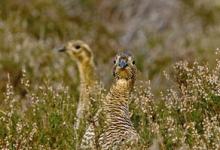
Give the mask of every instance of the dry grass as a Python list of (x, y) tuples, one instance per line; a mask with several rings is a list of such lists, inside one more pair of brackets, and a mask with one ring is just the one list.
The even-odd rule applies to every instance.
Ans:
[[(73, 149), (76, 142), (75, 131), (73, 127), (79, 93), (78, 90), (79, 80), (75, 64), (64, 55), (60, 55), (52, 51), (53, 48), (71, 39), (81, 39), (87, 41), (91, 46), (95, 53), (96, 60), (102, 81), (108, 87), (111, 80), (110, 69), (112, 65), (112, 58), (120, 47), (131, 49), (137, 60), (137, 66), (139, 70), (138, 80), (132, 96), (132, 100), (130, 104), (131, 118), (141, 137), (140, 149), (150, 148), (155, 149), (159, 146), (163, 149), (220, 149), (220, 69), (219, 54), (214, 55), (214, 49), (219, 46), (219, 5), (218, 1), (207, 2), (203, 0), (197, 0), (192, 3), (188, 0), (175, 1), (171, 3), (162, 1), (147, 1), (141, 0), (134, 4), (130, 1), (114, 1), (110, 3), (106, 1), (98, 1), (94, 2), (90, 0), (80, 1), (37, 0), (33, 1), (21, 0), (16, 1), (10, 0), (0, 0), (0, 149)], [(99, 102), (105, 94), (108, 88), (103, 88), (92, 100)], [(93, 115), (98, 106), (95, 102), (92, 111)], [(90, 118), (84, 120), (89, 124)]]

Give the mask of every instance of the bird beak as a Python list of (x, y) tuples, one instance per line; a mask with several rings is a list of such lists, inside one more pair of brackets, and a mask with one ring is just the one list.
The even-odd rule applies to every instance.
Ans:
[(58, 52), (65, 52), (66, 50), (65, 46), (63, 46), (53, 49)]
[(126, 68), (128, 65), (129, 64), (125, 61), (127, 60), (121, 59), (118, 64), (119, 67), (122, 68)]

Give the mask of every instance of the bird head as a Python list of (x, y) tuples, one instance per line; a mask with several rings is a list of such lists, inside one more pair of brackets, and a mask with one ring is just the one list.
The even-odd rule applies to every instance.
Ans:
[(116, 79), (135, 80), (133, 79), (135, 79), (136, 71), (136, 67), (135, 62), (133, 58), (130, 54), (123, 52), (124, 53), (117, 54), (114, 60), (113, 74)]
[(89, 61), (93, 58), (93, 54), (90, 48), (85, 42), (78, 40), (73, 40), (68, 42), (65, 45), (57, 49), (57, 51), (61, 52), (65, 52), (66, 53), (72, 58), (78, 62), (84, 63), (83, 62)]

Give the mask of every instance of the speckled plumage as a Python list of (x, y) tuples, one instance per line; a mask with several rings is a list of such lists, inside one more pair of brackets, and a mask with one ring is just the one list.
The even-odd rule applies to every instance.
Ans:
[(107, 96), (106, 100), (103, 107), (104, 107), (104, 112), (106, 115), (106, 125), (102, 134), (100, 135), (99, 142), (101, 149), (118, 148), (124, 142), (131, 142), (131, 144), (135, 144), (138, 140), (138, 135), (132, 124), (131, 120), (130, 120), (128, 104), (129, 99), (129, 95), (130, 85), (129, 81), (122, 79), (118, 79), (112, 88)]
[[(87, 130), (83, 138), (82, 147), (91, 147), (91, 142), (92, 143), (98, 145), (99, 148), (104, 150), (107, 149), (117, 149), (124, 146), (128, 144), (132, 145), (137, 143), (139, 138), (138, 134), (132, 124), (131, 120), (130, 120), (128, 103), (129, 101), (130, 93), (132, 90), (134, 82), (135, 82), (136, 68), (131, 56), (123, 53), (116, 56), (113, 74), (114, 74), (115, 81), (111, 87), (109, 92), (103, 102), (103, 105), (99, 112), (103, 113), (105, 117), (105, 125), (101, 134), (96, 136), (95, 130), (96, 126), (100, 126), (97, 121), (99, 113), (95, 115), (95, 125), (91, 124)], [(98, 136), (98, 141), (93, 138)], [(89, 143), (90, 145), (84, 145)]]

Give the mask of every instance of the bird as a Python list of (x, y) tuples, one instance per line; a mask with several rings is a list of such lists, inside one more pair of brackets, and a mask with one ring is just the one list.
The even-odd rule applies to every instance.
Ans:
[[(84, 135), (81, 145), (81, 148), (85, 148), (89, 142), (87, 140), (98, 142), (99, 143), (95, 143), (99, 149), (105, 150), (110, 149), (116, 149), (124, 147), (124, 148), (128, 145), (133, 145), (137, 144), (139, 140), (139, 136), (132, 123), (130, 118), (129, 111), (129, 106), (128, 106), (130, 98), (131, 93), (135, 82), (137, 69), (136, 70), (135, 62), (132, 56), (128, 52), (124, 52), (116, 55), (114, 62), (113, 71), (114, 80), (108, 93), (103, 101), (103, 105), (94, 118), (96, 123), (91, 124), (90, 127)], [(97, 120), (100, 113), (104, 118), (104, 125), (102, 131), (99, 135), (95, 135), (94, 131), (96, 130), (96, 125), (99, 125)], [(93, 138), (94, 137), (98, 137), (98, 139), (91, 139), (91, 134)]]
[(68, 54), (71, 59), (76, 62), (79, 73), (80, 81), (80, 95), (76, 113), (76, 120), (74, 126), (75, 130), (80, 132), (79, 129), (85, 121), (83, 121), (84, 119), (90, 115), (89, 112), (91, 105), (90, 94), (91, 96), (93, 88), (98, 82), (97, 78), (96, 67), (94, 61), (94, 56), (93, 52), (89, 46), (89, 45), (84, 42), (85, 41), (77, 40), (72, 40), (67, 42), (62, 46), (58, 48), (56, 48), (56, 51), (61, 52)]

